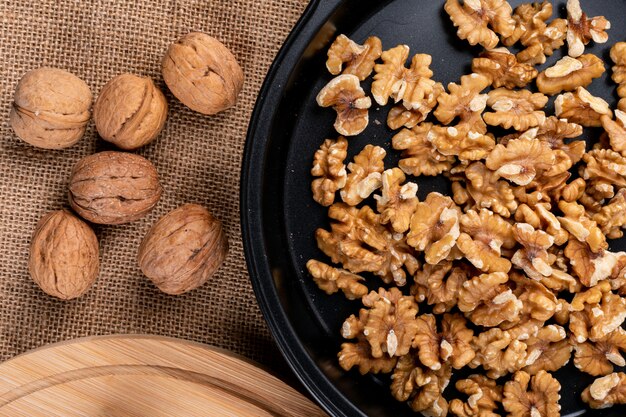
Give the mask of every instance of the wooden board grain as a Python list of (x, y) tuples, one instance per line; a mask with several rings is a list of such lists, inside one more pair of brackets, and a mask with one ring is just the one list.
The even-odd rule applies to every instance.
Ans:
[(0, 365), (0, 415), (4, 417), (41, 416), (88, 417), (137, 417), (174, 416), (178, 417), (227, 416), (281, 417), (326, 416), (310, 400), (251, 362), (225, 351), (192, 342), (155, 336), (129, 335), (85, 338), (44, 347), (14, 358)]

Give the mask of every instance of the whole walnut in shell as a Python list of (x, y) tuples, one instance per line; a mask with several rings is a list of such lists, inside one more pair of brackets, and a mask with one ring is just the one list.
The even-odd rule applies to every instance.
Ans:
[(142, 241), (138, 254), (138, 263), (143, 273), (162, 291), (168, 294), (175, 295), (181, 294), (194, 289), (202, 285), (211, 277), (224, 261), (228, 252), (228, 243), (227, 236), (220, 221), (213, 216), (206, 208), (196, 204), (186, 204), (165, 215), (154, 224)]
[(169, 47), (162, 61), (162, 71), (164, 80), (170, 90), (184, 105), (197, 112), (210, 115), (217, 113), (233, 106), (243, 85), (243, 72), (232, 53), (218, 40), (206, 34), (198, 32), (192, 32), (182, 37)]
[(73, 167), (69, 182), (69, 201), (73, 209), (83, 218), (94, 223), (105, 224), (121, 224), (131, 222), (142, 217), (154, 207), (160, 198), (162, 190), (155, 167), (150, 161), (138, 155), (121, 152), (108, 151), (94, 154), (83, 158)]
[(66, 210), (59, 210), (47, 214), (40, 220), (32, 237), (30, 248), (29, 271), (32, 278), (45, 293), (64, 300), (72, 299), (80, 296), (86, 292), (96, 280), (99, 268), (99, 251), (97, 238), (91, 228), (84, 222)]
[(103, 139), (127, 150), (139, 148), (155, 139), (163, 128), (166, 120), (168, 108), (166, 98), (150, 78), (137, 76), (132, 74), (122, 74), (109, 81), (102, 89), (94, 105), (94, 121), (99, 134)]
[(74, 75), (61, 69), (42, 67), (28, 72), (22, 77), (17, 86), (12, 107), (10, 113), (10, 123), (17, 136), (26, 142), (37, 147), (47, 149), (60, 149), (72, 146), (82, 138), (90, 118), (90, 108), (92, 100), (92, 95), (86, 83)]

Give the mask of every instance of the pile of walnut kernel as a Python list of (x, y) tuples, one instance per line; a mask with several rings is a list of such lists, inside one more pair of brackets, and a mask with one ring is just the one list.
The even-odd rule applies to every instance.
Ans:
[[(312, 259), (306, 265), (316, 284), (329, 295), (341, 291), (350, 300), (360, 299), (364, 308), (345, 320), (340, 333), (347, 339), (337, 357), (344, 370), (356, 368), (362, 373), (391, 373), (391, 395), (427, 416), (494, 417), (502, 411), (513, 417), (559, 417), (560, 383), (550, 374), (568, 363), (573, 353), (575, 367), (598, 378), (581, 395), (593, 409), (626, 403), (626, 374), (612, 372), (626, 363), (621, 351), (626, 351), (626, 252), (609, 252), (607, 239), (621, 238), (626, 227), (626, 41), (611, 47), (612, 73), (621, 99), (616, 110), (584, 89), (606, 71), (601, 58), (584, 52), (585, 44), (607, 42), (610, 22), (603, 17), (588, 17), (577, 0), (567, 1), (568, 19), (554, 19), (550, 2), (524, 4), (513, 10), (505, 0), (447, 0), (444, 7), (462, 39), (485, 49), (472, 63), (472, 72), (446, 87), (432, 79), (431, 55), (414, 54), (407, 69), (410, 48), (404, 44), (384, 51), (380, 39), (371, 36), (362, 46), (340, 34), (328, 51), (327, 69), (335, 76), (317, 95), (318, 105), (336, 110), (335, 130), (342, 136), (326, 140), (314, 155), (312, 192), (316, 202), (329, 208), (330, 230), (316, 230), (317, 246), (340, 268)], [(349, 136), (358, 135), (367, 127), (372, 99), (381, 106), (393, 101), (386, 123), (393, 130), (402, 129), (392, 137), (393, 148), (402, 152), (398, 167), (384, 170), (385, 149), (367, 144), (350, 162), (346, 161)], [(452, 182), (452, 197), (432, 191), (423, 202), (417, 198), (417, 185), (406, 176), (434, 176), (443, 174)], [(453, 371), (468, 367), (478, 373), (456, 383), (456, 390), (467, 396), (449, 402), (442, 396)], [(605, 131), (589, 152), (580, 137), (584, 127), (602, 127)], [(569, 54), (541, 73), (535, 68), (567, 42)], [(377, 275), (386, 286), (369, 293), (362, 272)], [(547, 116), (544, 110), (550, 96), (555, 96), (555, 115)], [(374, 72), (371, 96), (359, 85)], [(508, 129), (506, 136), (496, 138), (488, 128)], [(539, 93), (524, 89), (534, 81)], [(418, 313), (425, 304), (432, 314)], [(506, 47), (520, 46), (516, 55)]]

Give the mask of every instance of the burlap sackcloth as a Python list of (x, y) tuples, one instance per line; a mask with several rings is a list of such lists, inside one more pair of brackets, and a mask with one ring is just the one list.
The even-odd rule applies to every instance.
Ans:
[[(306, 6), (308, 0), (39, 0), (35, 1), (3, 0), (0, 4), (0, 133), (0, 361), (30, 349), (53, 342), (84, 336), (120, 333), (146, 333), (190, 339), (230, 350), (266, 364), (281, 366), (278, 354), (258, 307), (247, 274), (243, 253), (239, 220), (239, 173), (247, 126), (258, 91), (275, 54)], [(52, 66), (68, 70), (86, 81), (95, 97), (103, 85), (114, 76), (128, 72), (152, 77), (165, 93), (170, 106), (167, 125), (156, 141), (137, 151), (156, 165), (165, 192), (156, 208), (145, 218), (127, 225), (94, 227), (100, 243), (101, 269), (97, 282), (87, 294), (74, 301), (62, 302), (45, 295), (30, 279), (27, 269), (28, 250), (31, 234), (37, 222), (46, 212), (67, 206), (67, 183), (71, 168), (82, 157), (112, 147), (98, 138), (92, 121), (85, 136), (77, 145), (62, 151), (40, 150), (19, 140), (8, 125), (8, 117), (15, 86), (24, 72), (42, 66)], [(223, 221), (229, 236), (230, 252), (226, 262), (208, 284), (187, 294), (175, 297), (162, 294), (143, 276), (136, 263), (137, 248), (146, 231), (158, 218), (182, 203), (201, 203)], [(219, 39), (233, 51), (245, 73), (245, 83), (236, 106), (216, 116), (204, 116), (186, 108), (165, 88), (160, 71), (160, 62), (168, 44), (190, 31), (203, 31)]]

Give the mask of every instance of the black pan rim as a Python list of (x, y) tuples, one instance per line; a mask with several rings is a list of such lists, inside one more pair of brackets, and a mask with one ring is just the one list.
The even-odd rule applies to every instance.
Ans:
[[(337, 7), (339, 1), (311, 0), (307, 7), (287, 37), (271, 65), (259, 92), (249, 124), (244, 149), (240, 180), (240, 218), (244, 253), (251, 283), (261, 311), (279, 350), (298, 379), (322, 408), (331, 415), (336, 416), (364, 415), (342, 395), (340, 391), (324, 375), (307, 352), (290, 323), (284, 310), (280, 304), (267, 259), (262, 227), (262, 201), (260, 193), (263, 178), (257, 173), (263, 172), (266, 137), (263, 133), (270, 130), (277, 109), (269, 104), (278, 99), (284, 90), (289, 74), (285, 69), (290, 67), (299, 57), (317, 30), (317, 26), (324, 22), (325, 16)], [(281, 85), (278, 89), (270, 88), (276, 85)]]

